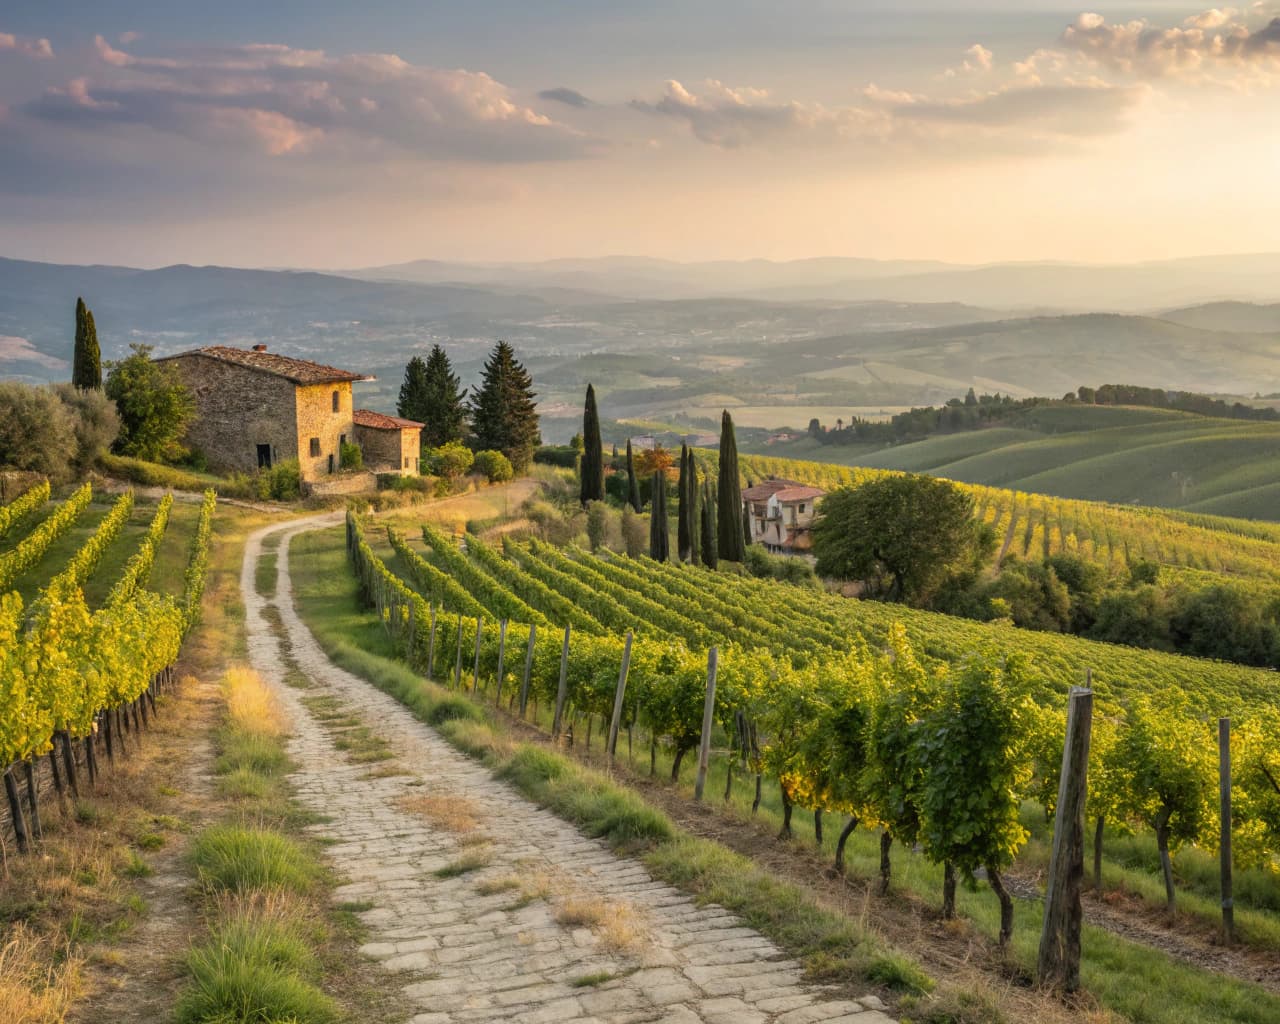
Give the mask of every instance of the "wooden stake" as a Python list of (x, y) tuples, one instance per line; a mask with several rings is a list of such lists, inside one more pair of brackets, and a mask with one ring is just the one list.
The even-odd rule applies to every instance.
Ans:
[(607, 741), (606, 755), (610, 763), (614, 760), (624, 704), (624, 697), (629, 669), (633, 639), (633, 633), (629, 630), (626, 636), (619, 678), (617, 685)]
[(1232, 792), (1230, 742), (1230, 718), (1219, 718), (1220, 835), (1221, 903), (1224, 941), (1229, 944), (1233, 941), (1234, 934), (1232, 832)]
[(26, 853), (29, 847), (29, 839), (24, 815), (17, 785), (13, 777), (12, 766), (4, 772), (4, 782), (6, 793), (10, 805), (11, 819), (19, 853)]
[(462, 617), (459, 612), (457, 620), (456, 655), (454, 678), (453, 689), (460, 689), (460, 684), (462, 664)]
[(552, 735), (553, 741), (560, 738), (564, 706), (567, 692), (567, 673), (571, 626), (565, 625), (558, 687), (553, 722)]
[(1084, 876), (1084, 810), (1087, 793), (1087, 773), (1093, 701), (1093, 690), (1073, 687), (1070, 697), (1050, 862), (1048, 872), (1043, 927), (1038, 956), (1037, 977), (1041, 984), (1071, 993), (1079, 989), (1082, 916), (1081, 895)]
[(519, 713), (522, 721), (525, 717), (531, 677), (531, 672), (535, 649), (536, 624), (530, 623), (528, 642), (522, 681), (519, 696)]
[(427, 679), (432, 681), (434, 673), (434, 662), (436, 643), (437, 621), (437, 610), (435, 604), (432, 604), (430, 612), (430, 627), (427, 666)]
[(34, 839), (43, 839), (38, 803), (38, 762), (34, 757), (28, 759), (25, 763), (25, 779), (28, 803), (31, 816), (31, 831)]
[(499, 642), (495, 696), (495, 707), (500, 706), (505, 667), (505, 641), (508, 623), (508, 619), (502, 618), (499, 623)]
[(473, 681), (472, 694), (478, 693), (481, 648), (483, 624), (482, 617), (477, 616), (476, 623), (476, 638), (474, 658)]
[(717, 648), (713, 646), (708, 653), (707, 684), (702, 725), (694, 798), (699, 802), (702, 798), (708, 769), (712, 727), (713, 727), (718, 653)]

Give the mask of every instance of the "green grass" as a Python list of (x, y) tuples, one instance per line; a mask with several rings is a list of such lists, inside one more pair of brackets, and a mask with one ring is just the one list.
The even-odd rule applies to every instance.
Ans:
[(491, 862), (491, 855), (484, 851), (479, 850), (468, 852), (433, 872), (435, 877), (441, 879), (450, 879), (474, 872), (488, 866)]
[(314, 940), (297, 921), (263, 919), (248, 915), (220, 924), (205, 941), (188, 952), (185, 965), (192, 981), (175, 1008), (175, 1020), (180, 1024), (284, 1024), (330, 1024), (341, 1019), (337, 1005), (313, 983), (321, 969), (312, 945)]
[(246, 893), (254, 890), (273, 888), (301, 894), (314, 890), (322, 876), (322, 868), (313, 855), (297, 842), (278, 832), (264, 828), (235, 825), (221, 825), (208, 828), (196, 838), (191, 857), (202, 884), (211, 891)]

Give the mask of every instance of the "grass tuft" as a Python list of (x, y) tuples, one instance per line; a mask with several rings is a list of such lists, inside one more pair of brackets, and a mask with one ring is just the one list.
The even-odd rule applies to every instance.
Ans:
[(433, 872), (435, 877), (441, 879), (453, 878), (479, 870), (489, 865), (492, 858), (490, 852), (483, 850), (471, 850), (456, 859)]
[(311, 892), (323, 874), (320, 865), (303, 847), (282, 834), (264, 829), (224, 825), (208, 828), (195, 841), (192, 856), (201, 882), (211, 890), (245, 893), (259, 889), (275, 888), (300, 893)]

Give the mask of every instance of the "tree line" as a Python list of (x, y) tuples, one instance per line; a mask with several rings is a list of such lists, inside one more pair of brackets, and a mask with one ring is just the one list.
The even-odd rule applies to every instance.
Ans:
[(941, 406), (918, 407), (894, 415), (886, 421), (874, 421), (852, 416), (848, 422), (838, 418), (834, 427), (828, 427), (815, 418), (809, 421), (808, 436), (822, 444), (893, 443), (921, 440), (930, 436), (976, 430), (999, 424), (1034, 423), (1031, 413), (1038, 409), (1085, 405), (1146, 407), (1186, 412), (1211, 417), (1268, 422), (1280, 421), (1280, 411), (1269, 407), (1253, 407), (1240, 402), (1230, 403), (1212, 396), (1191, 392), (1122, 384), (1107, 384), (1097, 387), (1082, 386), (1058, 399), (1043, 397), (1016, 398), (1006, 394), (976, 394), (972, 387), (963, 398), (953, 398)]

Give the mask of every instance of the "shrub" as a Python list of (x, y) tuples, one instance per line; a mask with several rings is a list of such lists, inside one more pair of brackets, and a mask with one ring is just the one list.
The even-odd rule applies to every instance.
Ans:
[(110, 369), (104, 388), (106, 395), (116, 403), (121, 427), (115, 446), (118, 453), (153, 460), (172, 460), (184, 455), (180, 440), (195, 413), (194, 401), (172, 364), (155, 362), (151, 358), (151, 346), (133, 343), (129, 357), (108, 364)]
[(436, 448), (429, 448), (424, 451), (424, 461), (428, 472), (448, 481), (453, 481), (465, 475), (472, 467), (475, 457), (471, 450), (458, 441), (453, 441)]
[(363, 452), (359, 445), (349, 442), (340, 444), (340, 469), (359, 470), (363, 468)]
[(264, 500), (290, 501), (298, 499), (301, 495), (301, 477), (298, 459), (287, 459), (277, 463), (267, 470), (260, 471), (256, 480), (258, 497)]
[(52, 389), (13, 382), (0, 382), (0, 466), (33, 471), (48, 477), (55, 484), (70, 479), (69, 469), (78, 456), (75, 418)]
[(537, 463), (572, 469), (576, 468), (580, 452), (575, 446), (542, 446), (535, 451), (533, 461)]
[(75, 470), (80, 473), (89, 468), (115, 441), (120, 431), (120, 420), (114, 404), (98, 389), (81, 390), (69, 383), (54, 385), (53, 390), (71, 415), (77, 448), (73, 463)]
[(490, 483), (502, 482), (511, 480), (514, 475), (512, 464), (506, 456), (501, 452), (493, 450), (484, 450), (477, 453), (474, 458), (474, 469), (485, 476)]

